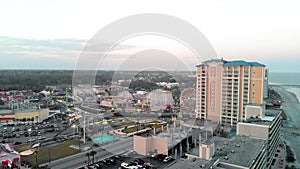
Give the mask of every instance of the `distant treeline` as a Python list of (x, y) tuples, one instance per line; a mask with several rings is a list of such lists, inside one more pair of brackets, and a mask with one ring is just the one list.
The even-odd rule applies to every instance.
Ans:
[[(0, 91), (19, 90), (25, 90), (30, 89), (36, 92), (45, 89), (46, 86), (71, 86), (73, 74), (73, 71), (69, 70), (1, 70), (0, 73)], [(96, 81), (99, 82), (104, 82), (109, 80), (107, 79), (111, 79), (112, 72), (102, 72), (101, 76), (97, 76)]]
[[(36, 92), (43, 90), (47, 86), (71, 86), (73, 74), (73, 70), (0, 70), (0, 91), (21, 90), (26, 90), (30, 89)], [(171, 75), (166, 72), (139, 72), (139, 73), (127, 71), (117, 72), (119, 79), (131, 79), (130, 88), (136, 89), (141, 88), (153, 90), (153, 89), (157, 88), (156, 82), (176, 82), (172, 75), (176, 74), (176, 77), (180, 77), (180, 81), (184, 81), (186, 83), (190, 82), (191, 84), (195, 83), (193, 78), (186, 76), (192, 74), (189, 72), (175, 72)], [(100, 85), (110, 85), (113, 77), (116, 75), (114, 71), (98, 71), (95, 81), (95, 84)], [(134, 75), (134, 80), (132, 80), (132, 75)], [(129, 83), (125, 81), (124, 83)], [(180, 74), (180, 76), (177, 75)]]

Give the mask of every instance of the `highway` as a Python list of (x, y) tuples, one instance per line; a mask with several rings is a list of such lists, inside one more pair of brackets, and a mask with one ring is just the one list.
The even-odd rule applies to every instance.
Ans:
[[(132, 149), (133, 147), (133, 139), (134, 138), (130, 137), (128, 138), (122, 139), (109, 144), (93, 150), (97, 152), (95, 156), (95, 161), (104, 159), (108, 157), (126, 152)], [(63, 169), (78, 168), (83, 166), (86, 165), (85, 162), (87, 159), (86, 153), (90, 151), (92, 150), (90, 150), (71, 156), (67, 157), (54, 161), (47, 165), (53, 169)]]

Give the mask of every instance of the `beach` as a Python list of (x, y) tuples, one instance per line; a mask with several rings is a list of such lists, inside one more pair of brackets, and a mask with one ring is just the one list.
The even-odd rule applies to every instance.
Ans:
[(296, 162), (292, 163), (291, 164), (298, 168), (300, 168), (300, 120), (300, 104), (298, 101), (296, 94), (289, 91), (286, 88), (278, 86), (277, 86), (270, 87), (279, 93), (278, 94), (282, 97), (282, 103), (281, 107), (285, 112), (287, 116), (287, 121), (284, 121), (283, 124), (281, 131), (286, 142), (292, 149), (294, 151)]

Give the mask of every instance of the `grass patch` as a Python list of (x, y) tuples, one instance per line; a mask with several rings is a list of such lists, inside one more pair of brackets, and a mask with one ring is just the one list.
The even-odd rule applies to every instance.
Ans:
[(148, 123), (148, 127), (156, 128), (160, 128), (161, 126), (161, 122), (156, 120), (155, 120), (153, 121), (152, 121)]
[[(128, 133), (132, 133), (137, 131), (137, 127), (130, 127), (132, 128), (123, 129), (122, 132), (128, 134)], [(139, 125), (139, 130), (141, 130), (145, 128), (141, 126), (140, 127)]]
[[(50, 149), (50, 153), (51, 161), (55, 160), (72, 155), (79, 153), (80, 151), (76, 149), (69, 147), (71, 145), (78, 145), (78, 141), (76, 140), (70, 140), (61, 144), (49, 147), (40, 147), (37, 155), (37, 159), (38, 165), (45, 163), (47, 163), (49, 160), (49, 151)], [(36, 161), (36, 156), (34, 153), (33, 155), (25, 156), (25, 161), (26, 161), (34, 165), (35, 165)], [(25, 146), (15, 147), (16, 151), (20, 152), (26, 150), (28, 147), (28, 145), (23, 145)]]

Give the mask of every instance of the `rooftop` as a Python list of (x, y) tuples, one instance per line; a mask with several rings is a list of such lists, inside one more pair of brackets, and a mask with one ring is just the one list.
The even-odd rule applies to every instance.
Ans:
[(266, 66), (262, 64), (257, 62), (248, 62), (241, 60), (237, 60), (235, 61), (227, 61), (222, 65), (225, 66), (260, 66), (264, 67)]
[(207, 63), (212, 62), (222, 62), (224, 63), (223, 66), (258, 66), (265, 67), (265, 65), (257, 62), (248, 62), (243, 60), (227, 61), (222, 58), (223, 59), (213, 59), (205, 61), (201, 64), (200, 64), (195, 67), (207, 66)]
[(265, 145), (265, 141), (261, 139), (251, 138), (249, 137), (237, 136), (227, 141), (222, 139), (218, 140), (216, 140), (215, 145), (216, 143), (216, 148), (215, 157), (217, 157), (220, 161), (221, 162), (228, 163), (245, 167), (250, 167), (253, 161), (258, 155), (262, 149)]
[(246, 123), (249, 123), (261, 125), (271, 125), (275, 122), (274, 119), (278, 116), (280, 116), (281, 110), (269, 110), (265, 111), (265, 116), (261, 118), (253, 118), (253, 117), (246, 120)]
[[(214, 142), (216, 150), (213, 159), (209, 161), (201, 159), (196, 159), (191, 161), (189, 160), (180, 160), (175, 164), (169, 167), (172, 168), (199, 168), (200, 165), (202, 169), (203, 168), (224, 168), (225, 163), (233, 164), (238, 166), (242, 166), (247, 168), (250, 167), (253, 161), (259, 154), (262, 149), (265, 145), (265, 141), (261, 139), (252, 138), (244, 136), (236, 136), (232, 138), (214, 137), (210, 137), (208, 142)], [(199, 155), (199, 147), (194, 148), (189, 154), (194, 155)]]

